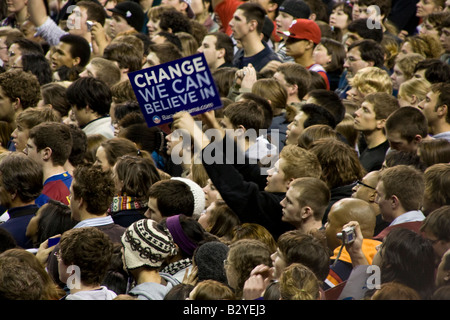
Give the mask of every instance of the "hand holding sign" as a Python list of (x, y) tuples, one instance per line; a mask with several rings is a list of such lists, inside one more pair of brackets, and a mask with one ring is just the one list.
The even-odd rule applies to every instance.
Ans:
[(203, 53), (199, 53), (194, 55), (127, 74), (129, 78), (143, 114), (149, 127), (166, 123), (171, 122), (174, 114), (180, 111), (187, 111), (190, 115), (195, 115), (222, 107), (222, 105), (220, 97)]

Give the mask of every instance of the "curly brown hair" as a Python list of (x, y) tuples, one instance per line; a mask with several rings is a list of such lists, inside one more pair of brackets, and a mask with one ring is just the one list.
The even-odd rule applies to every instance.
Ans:
[(73, 180), (72, 185), (73, 191), (72, 196), (76, 199), (83, 198), (87, 206), (86, 208), (89, 213), (97, 215), (101, 215), (105, 213), (109, 207), (115, 194), (115, 189), (113, 180), (110, 171), (104, 172), (102, 171), (101, 167), (88, 164), (81, 164), (75, 168), (73, 175)]
[(0, 86), (6, 96), (13, 101), (20, 98), (20, 102), (23, 109), (30, 107), (35, 107), (41, 98), (40, 85), (37, 77), (30, 72), (26, 72), (20, 69), (17, 69), (6, 72), (0, 74)]
[(242, 297), (242, 293), (245, 281), (249, 278), (251, 272), (257, 265), (264, 264), (272, 268), (271, 252), (266, 244), (258, 240), (250, 239), (243, 239), (231, 244), (227, 259), (227, 266), (233, 268), (237, 273), (237, 284), (235, 290), (235, 294), (238, 299)]
[(62, 236), (60, 242), (60, 256), (65, 265), (77, 265), (80, 269), (80, 280), (86, 285), (91, 285), (100, 284), (106, 274), (108, 268), (111, 261), (113, 249), (113, 245), (109, 237), (102, 231), (94, 227), (84, 227), (71, 229), (65, 232)]

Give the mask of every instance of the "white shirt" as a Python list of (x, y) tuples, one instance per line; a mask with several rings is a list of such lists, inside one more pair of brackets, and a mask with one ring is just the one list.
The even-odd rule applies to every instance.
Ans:
[(410, 211), (403, 214), (398, 217), (391, 222), (390, 226), (396, 225), (409, 222), (423, 221), (425, 218), (424, 214), (419, 210), (413, 210), (415, 211)]

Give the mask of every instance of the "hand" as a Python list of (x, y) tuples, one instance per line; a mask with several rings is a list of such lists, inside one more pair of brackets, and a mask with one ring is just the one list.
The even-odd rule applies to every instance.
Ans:
[[(50, 253), (53, 251), (56, 246), (56, 245), (53, 246), (49, 248), (48, 245), (48, 239), (41, 243), (41, 244), (39, 248), (37, 254), (36, 252), (36, 257), (41, 263), (44, 267), (46, 266)], [(57, 235), (50, 238), (60, 237), (62, 235)]]
[(262, 264), (257, 266), (251, 271), (250, 276), (246, 281), (244, 285), (243, 292), (243, 296), (244, 300), (252, 300), (261, 297), (264, 293), (267, 287), (273, 279), (273, 270), (275, 269)]
[(257, 75), (256, 71), (252, 65), (253, 64), (249, 64), (248, 66), (243, 68), (243, 72), (244, 76), (243, 76), (241, 84), (241, 88), (244, 88), (251, 89), (253, 85), (257, 80)]
[(363, 241), (363, 237), (359, 223), (356, 221), (351, 221), (342, 227), (344, 228), (342, 229), (349, 227), (354, 227), (355, 235), (355, 240), (351, 243), (346, 245), (345, 247), (351, 258), (353, 266), (360, 265), (365, 265), (369, 264), (363, 253), (362, 249)]
[(106, 48), (110, 41), (109, 40), (106, 34), (105, 30), (101, 24), (97, 22), (92, 22), (94, 23), (91, 30), (92, 40), (91, 42), (94, 50), (93, 50), (95, 55), (98, 56), (102, 56), (105, 48)]
[(195, 264), (190, 270), (191, 270), (189, 274), (189, 268), (186, 269), (185, 274), (181, 283), (188, 284), (195, 286), (196, 285), (198, 280), (197, 276), (198, 272), (198, 268)]
[(210, 141), (203, 132), (201, 128), (196, 124), (194, 119), (189, 113), (185, 111), (177, 112), (173, 117), (173, 122), (172, 126), (173, 130), (182, 130), (186, 132), (193, 140), (194, 144), (200, 147), (200, 151), (210, 143)]
[(187, 131), (191, 136), (193, 136), (195, 129), (196, 124), (194, 119), (189, 113), (185, 111), (181, 111), (174, 114), (173, 119), (172, 130), (178, 130), (178, 129)]
[(277, 68), (283, 63), (277, 60), (272, 60), (266, 64), (260, 71), (262, 73), (268, 71), (276, 72)]
[(257, 275), (252, 275), (245, 281), (243, 289), (243, 299), (246, 300), (253, 300), (262, 297), (267, 286), (266, 285), (264, 279), (261, 274), (255, 274)]
[(406, 41), (405, 40), (409, 33), (405, 30), (401, 30), (398, 35), (398, 36), (402, 41)]

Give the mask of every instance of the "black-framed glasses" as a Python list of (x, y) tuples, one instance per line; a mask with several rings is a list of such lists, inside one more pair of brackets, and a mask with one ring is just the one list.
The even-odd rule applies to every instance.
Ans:
[(357, 183), (358, 184), (374, 190), (376, 190), (376, 188), (368, 185), (364, 183), (363, 182), (358, 180)]

